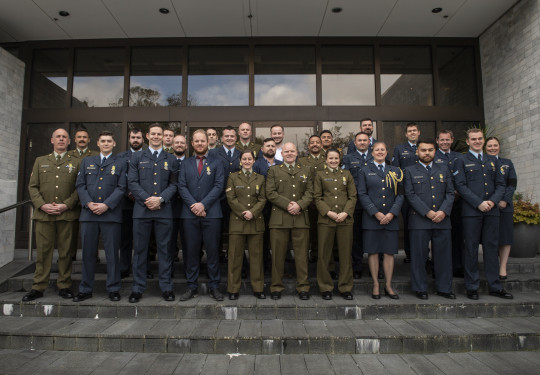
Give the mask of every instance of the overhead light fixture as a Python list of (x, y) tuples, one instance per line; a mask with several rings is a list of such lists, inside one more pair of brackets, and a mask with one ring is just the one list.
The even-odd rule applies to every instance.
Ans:
[(439, 7), (435, 8), (433, 8), (432, 11), (432, 13), (440, 13), (443, 9)]
[(63, 17), (66, 17), (70, 15), (70, 13), (66, 11), (62, 11), (64, 10), (60, 11), (59, 10), (58, 14)]
[(331, 11), (334, 13), (338, 13), (342, 12), (342, 8), (340, 7), (335, 7), (334, 9), (333, 7)]
[(160, 7), (159, 12), (163, 14), (168, 14), (170, 12), (169, 9), (165, 8), (161, 8)]

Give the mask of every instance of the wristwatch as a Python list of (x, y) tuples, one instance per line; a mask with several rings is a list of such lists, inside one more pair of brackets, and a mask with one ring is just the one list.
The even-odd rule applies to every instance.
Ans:
[(162, 205), (165, 201), (160, 195), (159, 200), (160, 198), (160, 202)]

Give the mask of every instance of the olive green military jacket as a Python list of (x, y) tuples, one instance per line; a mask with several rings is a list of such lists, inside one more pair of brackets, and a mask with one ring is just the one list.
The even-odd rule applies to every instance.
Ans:
[(261, 148), (261, 145), (250, 142), (245, 148), (244, 146), (239, 140), (234, 147), (241, 151), (242, 151), (246, 149), (252, 151), (254, 158), (257, 159), (259, 152)]
[[(229, 234), (252, 234), (263, 233), (265, 229), (264, 220), (262, 212), (266, 202), (265, 185), (265, 177), (252, 171), (249, 180), (242, 171), (230, 173), (227, 183), (226, 192), (227, 201), (231, 209), (229, 228)], [(251, 211), (255, 217), (251, 220), (244, 220), (242, 213), (247, 210)]]
[(89, 156), (94, 156), (99, 155), (99, 151), (92, 150), (88, 148), (87, 148), (86, 152), (81, 155), (79, 153), (77, 149), (76, 148), (73, 150), (71, 150), (67, 152), (67, 155), (78, 159), (82, 159)]
[[(309, 166), (304, 166), (297, 162), (292, 172), (285, 164), (271, 166), (268, 171), (266, 183), (266, 190), (267, 198), (273, 205), (269, 224), (269, 228), (309, 228), (309, 222), (308, 207), (313, 199), (313, 172)], [(286, 210), (291, 201), (298, 203), (302, 210), (299, 215), (292, 215)]]
[[(348, 170), (338, 169), (331, 172), (327, 167), (325, 170), (317, 172), (314, 181), (314, 193), (315, 203), (319, 214), (318, 223), (329, 226), (344, 225), (352, 225), (354, 221), (353, 216), (357, 198), (357, 192), (354, 179)], [(338, 213), (345, 212), (349, 216), (341, 223), (337, 223), (326, 215), (330, 211)]]
[(326, 168), (326, 156), (321, 153), (318, 158), (313, 157), (311, 154), (307, 156), (298, 159), (298, 163), (302, 165), (308, 166), (312, 168), (312, 173), (315, 175), (317, 172)]
[[(58, 162), (52, 152), (51, 154), (39, 157), (35, 161), (29, 183), (29, 189), (30, 197), (35, 208), (34, 212), (33, 219), (41, 221), (56, 221), (61, 220), (70, 221), (74, 221), (78, 219), (80, 214), (80, 206), (75, 184), (79, 169), (81, 159), (73, 157), (67, 154)], [(39, 209), (42, 205), (55, 202), (61, 204), (67, 204), (68, 210), (59, 215), (50, 215)]]

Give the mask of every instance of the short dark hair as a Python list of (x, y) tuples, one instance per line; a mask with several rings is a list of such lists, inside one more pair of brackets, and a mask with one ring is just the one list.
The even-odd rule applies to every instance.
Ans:
[(163, 130), (163, 132), (168, 131), (172, 131), (174, 136), (175, 134), (175, 130), (172, 128), (168, 127), (164, 127)]
[(417, 130), (419, 130), (419, 127), (417, 123), (415, 122), (410, 122), (408, 123), (407, 123), (406, 127), (406, 131), (411, 127), (416, 127)]
[(239, 158), (241, 159), (243, 155), (247, 153), (248, 154), (249, 154), (255, 158), (253, 154), (253, 151), (252, 151), (248, 149), (244, 149), (241, 153)]
[(366, 132), (360, 131), (361, 132), (357, 132), (355, 135), (354, 139), (356, 140), (357, 136), (360, 135), (366, 135), (368, 138), (368, 140), (370, 136)]
[(150, 124), (149, 128), (147, 129), (149, 130), (154, 127), (158, 127), (163, 130), (164, 129), (162, 125), (156, 122), (157, 123), (154, 123)]
[(98, 140), (99, 140), (101, 136), (111, 136), (113, 139), (114, 141), (114, 135), (111, 131), (105, 130), (101, 132), (100, 132), (98, 136)]
[(271, 132), (273, 128), (276, 127), (280, 127), (282, 130), (283, 132), (284, 129), (282, 125), (278, 124), (275, 124), (270, 127)]
[(333, 135), (331, 131), (327, 129), (323, 130), (322, 130), (319, 135), (319, 136), (323, 136), (321, 135), (327, 133), (333, 138)]
[(128, 133), (128, 137), (131, 134), (143, 133), (142, 132), (139, 128), (131, 128), (129, 132)]
[(228, 125), (222, 129), (222, 135), (225, 130), (229, 130), (229, 131), (231, 130), (235, 132), (236, 135), (236, 130), (233, 126), (229, 125)]
[(446, 129), (444, 129), (437, 132), (437, 139), (439, 139), (440, 135), (443, 134), (450, 134), (451, 138), (454, 139), (454, 136), (452, 130)]
[(217, 128), (210, 126), (209, 128), (208, 126), (206, 130), (214, 130), (217, 134)]
[(331, 148), (327, 150), (326, 153), (326, 158), (328, 158), (328, 157), (331, 152), (334, 152), (338, 154), (338, 156), (341, 156), (340, 152), (338, 150), (334, 148)]
[(436, 149), (437, 146), (435, 140), (429, 139), (422, 139), (417, 141), (417, 148), (419, 147), (421, 143), (427, 144), (431, 144)]
[(361, 123), (365, 121), (371, 121), (369, 122), (373, 123), (373, 120), (371, 118), (367, 117), (360, 119), (360, 123)]
[(275, 143), (274, 139), (270, 137), (266, 138), (263, 140), (263, 145), (266, 143), (271, 141)]
[(320, 136), (316, 134), (312, 135), (311, 135), (308, 140), (308, 144), (309, 143), (311, 139), (315, 137), (320, 139)]
[(497, 141), (497, 142), (500, 146), (500, 140), (495, 136), (491, 136), (487, 138), (485, 142), (487, 144), (488, 141), (493, 140)]
[(468, 139), (470, 138), (470, 134), (473, 133), (482, 133), (483, 136), (485, 134), (481, 128), (471, 128), (467, 130), (466, 134)]
[(86, 132), (89, 137), (89, 133), (86, 127), (82, 126), (81, 126), (77, 128), (74, 134), (77, 134), (79, 132)]

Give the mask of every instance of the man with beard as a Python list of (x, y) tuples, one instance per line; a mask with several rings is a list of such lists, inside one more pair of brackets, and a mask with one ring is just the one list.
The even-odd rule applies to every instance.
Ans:
[(223, 294), (219, 291), (220, 278), (219, 255), (219, 241), (221, 234), (221, 222), (222, 214), (220, 202), (220, 198), (223, 193), (224, 170), (222, 162), (216, 158), (208, 155), (208, 139), (204, 130), (198, 129), (193, 134), (191, 142), (195, 155), (183, 161), (179, 176), (179, 191), (182, 201), (181, 216), (185, 233), (189, 233), (186, 239), (187, 257), (185, 269), (188, 289), (179, 297), (182, 302), (198, 296), (198, 280), (200, 268), (200, 253), (203, 243), (207, 254), (207, 267), (209, 279), (208, 283), (210, 294), (217, 301), (223, 301)]
[(159, 265), (159, 286), (162, 292), (162, 296), (165, 301), (174, 301), (175, 297), (172, 287), (169, 254), (169, 245), (173, 214), (171, 200), (177, 195), (178, 163), (174, 156), (164, 151), (162, 146), (163, 130), (159, 123), (151, 124), (146, 136), (149, 141), (149, 147), (141, 152), (135, 154), (131, 157), (128, 175), (128, 186), (133, 195), (135, 201), (133, 215), (134, 252), (133, 261), (133, 277), (132, 292), (129, 298), (129, 303), (136, 303), (140, 301), (147, 285), (146, 281), (148, 246), (152, 228), (155, 235)]
[[(255, 162), (253, 166), (253, 171), (264, 176), (266, 180), (269, 168), (274, 165), (281, 165), (283, 162), (279, 160), (275, 159), (275, 141), (271, 138), (265, 138), (261, 150), (262, 157), (259, 157)], [(263, 210), (263, 214), (265, 225), (265, 231), (263, 237), (263, 262), (265, 273), (268, 273), (271, 269), (270, 240), (270, 233), (268, 225), (270, 219), (272, 204), (268, 201), (267, 201)]]
[(271, 246), (273, 251), (272, 266), (271, 298), (276, 300), (281, 298), (281, 294), (284, 289), (283, 281), (284, 265), (290, 237), (295, 257), (297, 281), (296, 287), (300, 300), (308, 300), (310, 296), (309, 291), (308, 267), (309, 227), (309, 219), (307, 210), (313, 199), (313, 178), (312, 169), (297, 162), (297, 149), (293, 143), (288, 142), (283, 145), (283, 155), (284, 161), (283, 165), (269, 167), (266, 185), (268, 199), (273, 205), (271, 217), (269, 221)]
[[(354, 179), (356, 186), (359, 184), (359, 173), (361, 169), (366, 167), (373, 157), (369, 149), (370, 142), (369, 139), (369, 134), (365, 132), (358, 132), (355, 137), (355, 151), (347, 153), (343, 160), (344, 169), (349, 170)], [(362, 264), (363, 259), (362, 226), (362, 206), (360, 200), (357, 200), (354, 213), (353, 234), (352, 259), (353, 275), (354, 279), (358, 279), (362, 278), (363, 265)], [(379, 272), (382, 277), (382, 269), (379, 267)]]
[(252, 128), (250, 124), (245, 122), (241, 124), (238, 129), (239, 140), (236, 144), (236, 148), (242, 151), (246, 149), (252, 151), (254, 158), (257, 159), (261, 146), (252, 142), (251, 143), (252, 132)]
[[(178, 250), (177, 246), (178, 242), (178, 236), (179, 234), (182, 247), (182, 253), (184, 272), (185, 273), (187, 251), (186, 250), (186, 242), (183, 229), (182, 221), (180, 217), (180, 212), (182, 205), (181, 197), (178, 193), (171, 201), (173, 208), (173, 225), (171, 233), (170, 251), (169, 252), (171, 259), (171, 277), (174, 277), (174, 262), (178, 257)], [(187, 147), (186, 138), (182, 135), (179, 134), (174, 137), (173, 142), (174, 155), (178, 161), (179, 171), (182, 167), (182, 163), (186, 157), (185, 152)]]
[(174, 151), (173, 147), (174, 131), (168, 128), (163, 130), (163, 147), (164, 151), (172, 154)]
[[(322, 145), (321, 138), (317, 135), (312, 135), (308, 140), (308, 145), (309, 155), (299, 159), (298, 163), (303, 166), (309, 166), (312, 170), (314, 176), (318, 171), (323, 170), (326, 166), (326, 159), (324, 155), (322, 155)], [(309, 213), (310, 227), (309, 231), (310, 243), (309, 260), (312, 264), (317, 261), (318, 251), (318, 236), (317, 231), (318, 227), (317, 223), (318, 217), (318, 211), (315, 205), (314, 199), (309, 206)]]
[[(364, 133), (368, 134), (369, 140), (369, 145), (368, 149), (371, 154), (373, 144), (377, 142), (377, 140), (372, 136), (373, 130), (373, 123), (372, 119), (368, 118), (364, 118), (360, 120), (360, 132), (364, 132)], [(349, 142), (348, 149), (347, 153), (352, 153), (356, 150), (355, 141), (354, 139)]]
[(207, 128), (206, 132), (208, 139), (208, 150), (210, 150), (215, 149), (218, 145), (218, 138), (217, 129), (213, 127), (208, 127), (210, 128)]
[[(120, 245), (120, 259), (119, 263), (121, 278), (125, 278), (129, 276), (132, 262), (133, 236), (133, 214), (134, 198), (132, 193), (128, 189), (123, 201), (122, 220), (122, 233)], [(129, 132), (128, 137), (129, 149), (126, 151), (117, 155), (117, 158), (123, 158), (126, 163), (126, 171), (128, 173), (131, 156), (135, 153), (142, 151), (144, 142), (142, 131), (136, 128), (132, 128)]]
[(427, 289), (428, 285), (425, 265), (428, 257), (429, 243), (431, 241), (435, 274), (436, 294), (445, 298), (452, 299), (457, 298), (452, 291), (451, 244), (451, 224), (450, 217), (454, 196), (454, 190), (451, 173), (446, 166), (433, 163), (436, 151), (435, 141), (418, 141), (417, 146), (417, 151), (419, 162), (406, 168), (404, 172), (404, 187), (405, 195), (410, 204), (408, 226), (405, 230), (410, 230), (411, 254), (411, 287), (419, 299), (428, 300)]
[(270, 133), (271, 139), (272, 137), (274, 141), (276, 146), (275, 158), (278, 160), (283, 161), (282, 152), (283, 143), (284, 135), (284, 129), (281, 125), (277, 124), (275, 124), (271, 126)]

